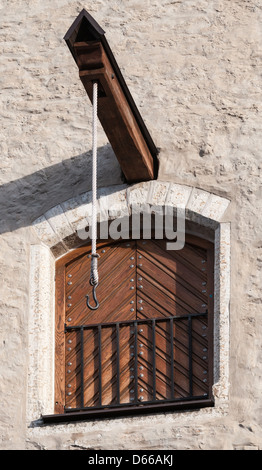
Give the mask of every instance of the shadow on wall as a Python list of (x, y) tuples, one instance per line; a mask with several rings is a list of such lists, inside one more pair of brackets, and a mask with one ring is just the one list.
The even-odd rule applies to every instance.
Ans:
[[(0, 233), (10, 232), (22, 227), (30, 225), (38, 217), (54, 206), (91, 189), (92, 177), (92, 150), (85, 153), (63, 161), (57, 164), (40, 170), (30, 175), (3, 185), (0, 188), (0, 218), (1, 222)], [(98, 149), (98, 187), (124, 183), (124, 177), (110, 144), (108, 144)]]

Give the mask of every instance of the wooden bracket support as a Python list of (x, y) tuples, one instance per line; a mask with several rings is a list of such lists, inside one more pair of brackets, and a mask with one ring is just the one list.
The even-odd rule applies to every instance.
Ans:
[(84, 9), (70, 29), (65, 38), (79, 69), (79, 75), (87, 94), (92, 103), (92, 81), (98, 81), (98, 117), (117, 158), (127, 182), (131, 183), (155, 179), (157, 175), (158, 162), (157, 157), (158, 152), (137, 109), (110, 48), (104, 36), (104, 32), (89, 14)]

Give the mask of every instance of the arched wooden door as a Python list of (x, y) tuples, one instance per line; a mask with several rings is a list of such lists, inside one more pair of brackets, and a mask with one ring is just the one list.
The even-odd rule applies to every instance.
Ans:
[[(79, 411), (132, 408), (151, 407), (206, 399), (211, 397), (212, 377), (212, 358), (213, 278), (213, 244), (193, 237), (187, 237), (185, 247), (178, 251), (167, 251), (165, 240), (137, 240), (103, 243), (99, 245), (99, 283), (97, 294), (100, 305), (96, 311), (88, 309), (85, 296), (89, 293), (92, 304), (92, 289), (89, 284), (90, 268), (90, 247), (80, 248), (57, 262), (57, 317), (58, 323), (57, 336), (59, 340), (57, 347), (58, 356), (57, 401), (57, 411)], [(63, 321), (65, 326), (62, 332)]]

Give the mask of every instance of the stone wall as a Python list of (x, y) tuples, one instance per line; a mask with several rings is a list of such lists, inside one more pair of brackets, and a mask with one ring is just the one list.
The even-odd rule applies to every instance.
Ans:
[[(261, 449), (262, 430), (261, 389), (262, 385), (261, 346), (262, 329), (261, 310), (262, 253), (261, 234), (261, 86), (259, 68), (261, 57), (261, 6), (258, 0), (190, 0), (178, 1), (156, 0), (97, 0), (85, 3), (66, 0), (0, 0), (0, 71), (1, 158), (0, 185), (0, 272), (2, 281), (0, 287), (0, 437), (2, 449), (233, 449)], [(62, 38), (82, 7), (87, 10), (103, 28), (128, 85), (155, 143), (160, 149), (159, 180), (197, 188), (231, 201), (225, 219), (231, 226), (231, 283), (230, 304), (229, 401), (226, 411), (211, 414), (207, 411), (169, 414), (81, 424), (30, 428), (27, 421), (29, 392), (34, 386), (33, 377), (28, 374), (31, 364), (39, 364), (37, 345), (31, 358), (29, 352), (33, 332), (29, 330), (32, 300), (31, 281), (32, 246), (42, 243), (32, 226), (33, 222), (58, 205), (78, 197), (91, 189), (91, 106), (79, 80), (76, 66)], [(99, 187), (123, 184), (121, 170), (103, 131), (99, 126)]]

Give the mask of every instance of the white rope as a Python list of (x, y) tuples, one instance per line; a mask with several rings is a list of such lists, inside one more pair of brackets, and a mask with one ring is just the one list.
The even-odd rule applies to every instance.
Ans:
[(98, 90), (98, 83), (93, 81), (93, 116), (92, 139), (92, 229), (91, 233), (92, 241), (92, 251), (91, 266), (90, 285), (97, 285), (99, 280), (98, 273), (98, 266), (97, 268), (99, 254), (98, 256), (96, 252), (97, 230), (97, 112)]

